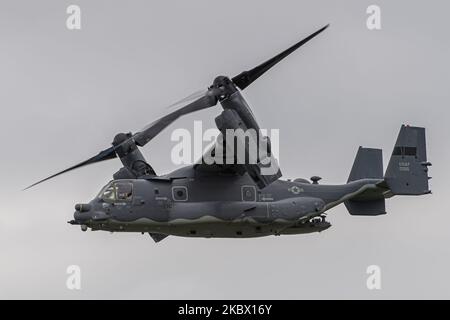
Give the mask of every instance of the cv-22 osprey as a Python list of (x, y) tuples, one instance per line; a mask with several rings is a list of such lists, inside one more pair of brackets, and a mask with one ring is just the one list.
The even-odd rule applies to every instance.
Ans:
[[(326, 29), (327, 25), (279, 54), (249, 71), (245, 71), (234, 77), (218, 76), (206, 91), (192, 95), (180, 102), (184, 106), (155, 121), (136, 133), (121, 133), (116, 135), (111, 146), (93, 157), (36, 183), (32, 186), (66, 172), (86, 165), (119, 157), (123, 166), (113, 176), (113, 180), (107, 183), (93, 200), (85, 204), (77, 204), (73, 219), (68, 223), (81, 226), (82, 231), (89, 229), (116, 232), (135, 232), (148, 233), (157, 243), (168, 236), (243, 238), (320, 232), (330, 227), (330, 223), (325, 220), (326, 211), (343, 203), (351, 215), (372, 216), (385, 214), (385, 199), (398, 195), (421, 195), (430, 193), (428, 182), (428, 168), (431, 164), (427, 161), (424, 128), (402, 125), (386, 171), (383, 175), (382, 153), (380, 149), (359, 147), (347, 183), (339, 185), (327, 185), (319, 184), (320, 177), (315, 176), (310, 179), (281, 180), (281, 171), (265, 172), (266, 166), (278, 163), (270, 151), (270, 140), (263, 135), (248, 104), (240, 92), (287, 56)], [(236, 139), (246, 152), (244, 161), (232, 163), (206, 163), (205, 157), (196, 163), (164, 175), (157, 175), (139, 150), (180, 116), (214, 106), (219, 103), (224, 109), (215, 120), (223, 140), (226, 130), (255, 130), (258, 134), (254, 139), (265, 142), (268, 150), (265, 157), (256, 156), (255, 161), (249, 162), (248, 141)], [(209, 157), (215, 153), (217, 145), (208, 152)], [(224, 147), (225, 155), (229, 149)]]

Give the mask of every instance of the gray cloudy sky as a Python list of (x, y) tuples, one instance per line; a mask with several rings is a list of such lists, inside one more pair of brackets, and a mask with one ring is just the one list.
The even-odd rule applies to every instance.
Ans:
[[(230, 0), (150, 1), (21, 1), (3, 0), (0, 5), (0, 90), (2, 153), (0, 172), (0, 298), (351, 298), (450, 298), (450, 214), (446, 204), (450, 190), (449, 112), (450, 84), (448, 17), (449, 1), (293, 1)], [(247, 240), (168, 238), (156, 246), (148, 235), (83, 232), (65, 222), (73, 217), (73, 204), (90, 200), (120, 166), (116, 160), (74, 171), (26, 192), (19, 191), (32, 182), (91, 156), (108, 146), (116, 132), (139, 129), (161, 113), (167, 105), (207, 85), (219, 74), (234, 75), (263, 61), (327, 23), (332, 27), (247, 89), (246, 94), (262, 128), (280, 128), (280, 162), (285, 178), (323, 176), (323, 183), (346, 182), (358, 145), (383, 148), (385, 165), (402, 122), (427, 127), (429, 160), (435, 165), (431, 168), (433, 196), (390, 199), (387, 204), (388, 215), (378, 217), (350, 217), (343, 206), (333, 209), (328, 216), (334, 227), (320, 234), (274, 237)], [(144, 154), (158, 173), (167, 173), (175, 167), (170, 163), (170, 132), (176, 128), (193, 129), (193, 120), (204, 120), (204, 127), (212, 127), (220, 107), (182, 118), (145, 147)], [(82, 31), (70, 31), (65, 27), (66, 9), (69, 4), (78, 4), (82, 11)], [(382, 31), (369, 31), (366, 27), (366, 8), (375, 2), (382, 9)], [(369, 291), (366, 287), (366, 267), (372, 264), (380, 265), (382, 274), (382, 291)], [(67, 265), (80, 265), (82, 274), (82, 290), (70, 291), (65, 286)]]

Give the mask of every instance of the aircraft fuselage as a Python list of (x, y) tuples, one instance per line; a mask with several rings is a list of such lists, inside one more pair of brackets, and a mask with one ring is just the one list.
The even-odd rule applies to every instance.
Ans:
[(364, 179), (341, 185), (325, 185), (291, 181), (278, 180), (262, 190), (258, 189), (248, 175), (220, 175), (196, 172), (190, 165), (166, 176), (137, 179), (114, 180), (104, 187), (98, 196), (87, 205), (77, 205), (72, 224), (80, 224), (85, 230), (87, 226), (94, 230), (103, 230), (116, 232), (140, 232), (192, 237), (234, 237), (238, 238), (285, 234), (297, 234), (323, 231), (332, 225), (319, 216), (331, 208), (370, 188), (375, 188), (380, 179)]

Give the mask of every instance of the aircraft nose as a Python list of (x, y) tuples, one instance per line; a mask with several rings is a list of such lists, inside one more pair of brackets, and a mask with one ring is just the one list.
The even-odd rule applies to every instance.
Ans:
[(76, 204), (75, 206), (75, 210), (74, 217), (75, 221), (79, 222), (83, 222), (89, 220), (91, 216), (90, 212), (91, 206), (88, 204)]
[(96, 221), (96, 222), (108, 220), (110, 216), (106, 213), (101, 211), (96, 210), (89, 204), (77, 204), (75, 206), (74, 221), (78, 224), (84, 224), (89, 222), (90, 221)]

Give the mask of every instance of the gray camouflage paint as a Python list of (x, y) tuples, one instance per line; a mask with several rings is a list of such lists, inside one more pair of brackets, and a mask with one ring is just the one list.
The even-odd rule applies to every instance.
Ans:
[[(368, 202), (382, 198), (392, 196), (383, 179), (361, 179), (341, 185), (322, 185), (303, 182), (278, 180), (262, 190), (258, 189), (253, 181), (247, 174), (241, 175), (218, 176), (214, 173), (201, 172), (195, 165), (185, 167), (165, 176), (142, 179), (120, 180), (111, 181), (104, 189), (115, 183), (128, 183), (132, 185), (132, 198), (126, 201), (105, 201), (102, 197), (102, 192), (86, 206), (89, 211), (77, 210), (71, 223), (90, 227), (94, 230), (100, 230), (124, 232), (149, 232), (156, 242), (165, 238), (157, 235), (171, 235), (191, 237), (255, 237), (285, 234), (299, 234), (324, 231), (331, 226), (321, 215), (327, 210), (346, 201), (366, 195), (363, 201)], [(184, 190), (185, 194), (181, 199), (174, 193), (178, 190)], [(358, 165), (358, 156), (354, 166)]]

